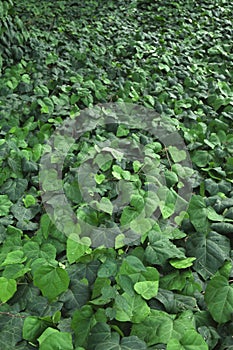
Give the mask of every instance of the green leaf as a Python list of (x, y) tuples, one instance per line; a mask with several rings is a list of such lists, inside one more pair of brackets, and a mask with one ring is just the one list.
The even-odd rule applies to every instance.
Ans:
[(80, 258), (86, 254), (88, 254), (92, 251), (90, 247), (91, 243), (90, 239), (88, 238), (83, 238), (79, 240), (78, 240), (76, 235), (72, 236), (73, 235), (70, 235), (67, 240), (67, 258), (70, 264), (74, 263), (74, 262), (79, 260), (79, 258)]
[(188, 237), (186, 244), (187, 246), (187, 255), (193, 255), (197, 258), (194, 262), (194, 268), (202, 277), (206, 279), (217, 272), (217, 271), (223, 264), (225, 260), (229, 259), (230, 251), (230, 243), (228, 238), (215, 232), (210, 232), (207, 236), (202, 233), (196, 233)]
[(8, 301), (15, 293), (17, 289), (17, 285), (15, 280), (13, 279), (8, 279), (4, 277), (0, 277), (0, 300), (4, 303)]
[(156, 296), (158, 292), (158, 288), (159, 282), (157, 281), (143, 281), (141, 282), (137, 282), (134, 286), (134, 290), (145, 299), (148, 300)]
[(121, 215), (120, 222), (122, 226), (129, 224), (135, 219), (137, 218), (139, 214), (135, 209), (128, 206), (126, 206), (123, 210)]
[(52, 114), (54, 110), (54, 105), (52, 100), (48, 97), (44, 97), (43, 101), (42, 99), (38, 99), (38, 103), (41, 107), (41, 113), (50, 114)]
[(221, 215), (217, 214), (215, 210), (213, 209), (215, 208), (209, 207), (207, 209), (207, 215), (209, 220), (214, 221), (223, 221), (224, 219), (225, 218)]
[(27, 208), (36, 204), (36, 200), (34, 196), (30, 195), (27, 195), (23, 200), (25, 207)]
[(152, 219), (148, 218), (136, 218), (136, 219), (130, 222), (130, 228), (140, 235), (144, 235), (146, 233), (150, 231), (153, 226), (154, 221)]
[(117, 137), (121, 137), (126, 136), (129, 134), (129, 130), (126, 126), (122, 125), (119, 125), (117, 129)]
[(145, 254), (146, 259), (149, 263), (161, 265), (165, 263), (169, 258), (185, 258), (185, 256), (183, 252), (173, 244), (170, 240), (159, 233), (154, 231), (151, 231), (148, 236), (150, 243), (146, 249)]
[(128, 275), (137, 272), (146, 272), (146, 269), (140, 259), (135, 256), (129, 255), (124, 259), (119, 271), (120, 274)]
[(98, 271), (98, 277), (105, 278), (109, 278), (116, 275), (117, 270), (117, 266), (116, 261), (109, 258), (107, 258), (105, 262), (101, 265)]
[(130, 205), (134, 207), (139, 213), (143, 210), (144, 206), (144, 200), (142, 196), (133, 194), (134, 195), (131, 195), (130, 201)]
[(207, 151), (199, 150), (197, 150), (192, 157), (192, 161), (199, 167), (205, 167), (208, 163), (210, 155), (209, 154)]
[(102, 174), (98, 175), (97, 173), (95, 176), (95, 180), (97, 184), (101, 184), (105, 179), (105, 176)]
[(164, 276), (160, 278), (160, 288), (170, 290), (179, 290), (181, 291), (184, 287), (188, 278), (189, 278), (193, 275), (191, 273), (187, 271), (183, 272), (179, 271), (175, 271), (171, 273)]
[(233, 309), (233, 286), (229, 285), (228, 278), (221, 276), (216, 276), (211, 279), (207, 286), (205, 293), (205, 300), (208, 308), (214, 320), (219, 323), (224, 323), (230, 321), (232, 317)]
[(6, 258), (1, 265), (1, 266), (5, 266), (8, 265), (21, 263), (25, 261), (26, 259), (25, 255), (24, 257), (24, 252), (21, 250), (16, 250), (8, 253)]
[(208, 212), (203, 197), (196, 195), (197, 196), (192, 196), (192, 197), (189, 204), (188, 212), (190, 219), (191, 222), (197, 231), (204, 232), (206, 232), (208, 228)]
[(110, 350), (146, 350), (146, 344), (135, 336), (125, 337), (120, 341), (120, 337), (118, 333), (113, 333), (112, 335), (111, 333), (111, 338), (97, 345), (96, 350), (103, 350), (101, 349)]
[(102, 198), (101, 198), (100, 202), (97, 203), (97, 207), (99, 211), (100, 210), (104, 211), (104, 212), (109, 214), (112, 215), (113, 210), (113, 206), (109, 198), (105, 197), (104, 197)]
[(8, 214), (13, 203), (10, 201), (7, 195), (0, 195), (0, 216), (4, 216), (8, 215)]
[(52, 300), (62, 293), (66, 291), (69, 285), (69, 278), (67, 273), (64, 269), (57, 267), (56, 267), (49, 265), (43, 265), (45, 266), (41, 266), (34, 271), (33, 276), (34, 278), (33, 282), (35, 286), (36, 286), (41, 290), (42, 294), (50, 300)]
[(135, 173), (137, 173), (143, 165), (143, 164), (136, 160), (136, 161), (133, 162), (133, 168)]
[(200, 350), (208, 350), (208, 346), (205, 342), (201, 335), (199, 334), (194, 330), (187, 330), (181, 339), (172, 339), (168, 342), (167, 346), (167, 350)]
[(53, 328), (48, 327), (42, 334), (38, 339), (39, 345), (39, 350), (62, 350), (60, 349), (69, 350), (73, 350), (72, 337), (71, 333), (64, 332), (60, 332), (57, 330)]
[(197, 260), (196, 259), (195, 257), (189, 257), (191, 258), (179, 259), (173, 259), (169, 260), (169, 263), (174, 267), (178, 269), (184, 269), (193, 265), (193, 261)]
[(11, 179), (7, 180), (1, 188), (1, 193), (6, 194), (7, 194), (10, 200), (14, 202), (15, 201), (16, 201), (24, 194), (26, 190), (28, 185), (28, 181), (26, 179), (22, 179), (18, 178), (13, 180)]
[(93, 311), (91, 306), (87, 305), (85, 305), (79, 310), (74, 311), (71, 325), (76, 337), (75, 340), (75, 345), (79, 345), (80, 346), (84, 345), (85, 346), (92, 327), (96, 324), (96, 320), (95, 320)]
[(150, 346), (161, 343), (166, 344), (171, 337), (173, 329), (173, 318), (165, 312), (152, 309), (150, 315), (146, 318), (140, 323), (132, 325), (131, 335), (135, 335), (146, 342), (148, 346)]
[(94, 164), (97, 164), (102, 171), (106, 171), (110, 169), (112, 164), (113, 159), (112, 155), (108, 153), (104, 154), (98, 153), (94, 160)]
[(23, 327), (23, 338), (28, 341), (35, 343), (40, 335), (44, 332), (44, 330), (48, 327), (49, 323), (48, 321), (44, 320), (41, 318), (33, 316), (30, 316), (25, 319)]
[(113, 308), (116, 310), (116, 320), (123, 322), (131, 321), (134, 323), (139, 323), (145, 319), (149, 314), (150, 313), (150, 309), (146, 302), (142, 299), (140, 295), (134, 295), (133, 297), (127, 293), (123, 293), (122, 295), (117, 295), (115, 301)]
[(176, 147), (174, 146), (170, 146), (169, 145), (168, 150), (172, 158), (175, 163), (178, 162), (180, 162), (186, 159), (186, 152), (184, 150), (180, 150)]

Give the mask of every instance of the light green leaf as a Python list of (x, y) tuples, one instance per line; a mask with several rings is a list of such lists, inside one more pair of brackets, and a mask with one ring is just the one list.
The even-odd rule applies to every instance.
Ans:
[(101, 210), (111, 215), (112, 215), (113, 210), (113, 206), (109, 198), (105, 197), (104, 197), (102, 198), (101, 198), (100, 202), (97, 203), (97, 209), (100, 210)]
[(174, 146), (170, 146), (169, 145), (168, 150), (172, 158), (175, 163), (178, 162), (180, 162), (186, 159), (186, 152), (183, 150), (181, 150)]
[(38, 338), (44, 331), (48, 326), (48, 321), (38, 317), (34, 316), (30, 316), (25, 319), (23, 327), (23, 338), (28, 341), (32, 342), (36, 342)]
[(136, 218), (136, 219), (130, 222), (130, 228), (139, 234), (142, 235), (148, 232), (149, 232), (153, 225), (154, 221), (152, 219), (148, 218)]
[(60, 332), (57, 330), (53, 328), (48, 327), (42, 334), (38, 339), (39, 343), (39, 350), (73, 350), (72, 337), (71, 333), (64, 332)]
[(197, 260), (196, 259), (195, 257), (189, 257), (191, 258), (177, 259), (173, 259), (169, 260), (169, 263), (174, 267), (178, 269), (184, 269), (193, 265), (193, 261)]
[(8, 265), (21, 263), (25, 261), (26, 261), (27, 258), (24, 256), (24, 252), (21, 250), (16, 250), (8, 253), (6, 258), (2, 264), (1, 265), (1, 266), (5, 266)]
[(86, 254), (88, 254), (92, 251), (90, 247), (91, 243), (91, 241), (90, 239), (86, 237), (85, 239), (83, 238), (79, 240), (77, 240), (77, 236), (75, 234), (74, 238), (72, 235), (70, 235), (67, 240), (67, 250), (66, 248), (67, 254), (67, 258), (70, 264), (75, 263), (73, 262), (78, 261), (78, 259)]
[(101, 184), (105, 179), (105, 175), (101, 174), (100, 175), (96, 174), (95, 176), (95, 180), (97, 184)]
[(135, 291), (145, 299), (148, 300), (156, 296), (158, 292), (158, 289), (159, 281), (145, 281), (141, 282), (137, 282), (134, 286)]
[(0, 195), (0, 216), (4, 216), (8, 215), (8, 214), (13, 203), (10, 201), (7, 195)]
[(15, 280), (13, 279), (8, 279), (4, 277), (0, 277), (0, 300), (4, 303), (8, 301), (15, 293), (17, 289), (17, 285)]
[(23, 200), (25, 207), (27, 208), (36, 204), (36, 200), (34, 196), (30, 195), (27, 195)]
[(133, 168), (135, 173), (137, 173), (139, 171), (143, 164), (136, 160), (136, 161), (133, 162)]
[(117, 129), (117, 137), (121, 137), (126, 136), (129, 134), (129, 129), (125, 126), (120, 124)]
[(208, 346), (205, 342), (201, 335), (194, 330), (187, 330), (184, 334), (181, 339), (175, 339), (177, 338), (170, 339), (167, 345), (167, 350), (208, 350)]

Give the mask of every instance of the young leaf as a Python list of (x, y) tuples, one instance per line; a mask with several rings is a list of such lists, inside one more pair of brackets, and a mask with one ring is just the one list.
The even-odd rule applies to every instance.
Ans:
[(13, 203), (9, 200), (7, 195), (0, 195), (0, 216), (4, 216), (8, 215), (8, 214)]
[(17, 289), (17, 285), (15, 280), (13, 279), (8, 279), (4, 277), (0, 277), (0, 300), (4, 303), (8, 301), (15, 293)]
[(174, 146), (170, 146), (169, 145), (168, 150), (172, 158), (175, 163), (177, 162), (181, 162), (181, 161), (186, 159), (186, 152), (184, 150), (180, 150), (176, 147)]
[(143, 281), (141, 282), (137, 282), (134, 286), (134, 290), (145, 299), (148, 300), (156, 296), (158, 292), (158, 288), (159, 282), (157, 281)]
[(196, 259), (195, 257), (189, 257), (191, 258), (179, 259), (173, 259), (169, 260), (169, 263), (174, 267), (178, 269), (184, 269), (193, 265), (193, 261), (197, 260)]
[(67, 350), (73, 350), (74, 348), (72, 342), (72, 337), (71, 333), (65, 332), (60, 332), (57, 330), (53, 328), (48, 327), (42, 334), (38, 339), (38, 341), (40, 345), (40, 350), (58, 350), (62, 349)]
[(98, 209), (103, 211), (104, 212), (109, 214), (112, 215), (113, 210), (113, 206), (109, 198), (105, 197), (101, 198), (100, 202), (97, 203), (97, 207)]
[(179, 339), (174, 338), (170, 339), (167, 345), (167, 350), (197, 350), (195, 349), (202, 350), (208, 350), (208, 346), (205, 342), (201, 335), (194, 330), (190, 329), (192, 330), (187, 330), (184, 334), (181, 339), (177, 340)]

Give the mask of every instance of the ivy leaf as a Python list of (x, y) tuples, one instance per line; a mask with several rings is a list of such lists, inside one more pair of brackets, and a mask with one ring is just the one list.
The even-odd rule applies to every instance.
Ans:
[(75, 340), (75, 344), (80, 346), (84, 345), (85, 346), (88, 337), (92, 327), (96, 324), (96, 320), (95, 320), (93, 311), (91, 306), (87, 305), (84, 305), (80, 310), (76, 310), (73, 314), (71, 326), (75, 333), (76, 338)]
[(143, 281), (141, 282), (137, 282), (134, 286), (135, 291), (145, 299), (148, 300), (156, 296), (158, 292), (158, 288), (159, 282), (157, 281)]
[(42, 294), (50, 300), (52, 300), (62, 293), (63, 292), (64, 292), (68, 289), (69, 283), (69, 278), (67, 273), (64, 269), (57, 267), (56, 267), (49, 265), (43, 265), (45, 266), (41, 266), (35, 270), (33, 275), (34, 279), (33, 281), (35, 286), (36, 286), (41, 290)]
[(23, 327), (23, 338), (31, 342), (36, 342), (38, 338), (44, 331), (48, 326), (48, 321), (44, 320), (41, 318), (34, 316), (30, 316), (25, 319)]
[(24, 252), (21, 250), (16, 250), (8, 253), (6, 258), (1, 265), (1, 266), (5, 266), (13, 264), (24, 263), (22, 262), (26, 261), (26, 257), (24, 256)]
[(38, 103), (41, 107), (41, 112), (47, 114), (52, 114), (54, 109), (54, 105), (52, 100), (48, 97), (44, 97), (43, 101), (42, 99), (38, 99)]
[(146, 342), (148, 346), (151, 346), (160, 343), (166, 344), (171, 337), (173, 329), (173, 321), (172, 317), (165, 312), (152, 309), (150, 315), (146, 318), (142, 322), (138, 324), (134, 324), (132, 327), (131, 335), (135, 335)]
[(127, 293), (123, 293), (122, 295), (117, 295), (115, 300), (114, 307), (113, 307), (116, 311), (116, 318), (117, 320), (122, 322), (131, 321), (134, 323), (139, 323), (145, 319), (149, 314), (150, 313), (150, 309), (146, 302), (142, 299), (140, 295), (134, 295), (133, 297)]
[(19, 199), (25, 192), (25, 189), (26, 191), (28, 185), (28, 181), (26, 179), (22, 179), (18, 178), (13, 180), (11, 179), (7, 180), (1, 188), (1, 193), (8, 195), (9, 199), (14, 202), (15, 201)]
[(197, 350), (195, 349), (202, 350), (208, 350), (208, 346), (205, 342), (201, 335), (199, 334), (194, 330), (187, 330), (180, 340), (175, 338), (171, 339), (170, 340), (167, 345), (167, 350)]
[(150, 243), (146, 249), (145, 254), (146, 259), (149, 263), (161, 265), (165, 263), (169, 258), (185, 258), (185, 256), (183, 252), (178, 248), (167, 238), (163, 235), (157, 232), (153, 231), (148, 234)]
[(98, 209), (103, 211), (111, 215), (112, 215), (113, 210), (113, 206), (109, 198), (105, 197), (104, 197), (102, 198), (101, 198), (100, 202), (97, 203), (97, 207)]
[(203, 197), (199, 196), (196, 195), (191, 198), (189, 205), (188, 212), (190, 219), (191, 222), (197, 231), (204, 232), (206, 232), (208, 228), (208, 211), (205, 203)]
[(178, 269), (184, 269), (193, 265), (193, 261), (197, 260), (196, 259), (195, 257), (189, 257), (191, 258), (179, 259), (171, 259), (169, 262), (172, 266)]
[(38, 339), (39, 345), (40, 343), (40, 350), (58, 350), (62, 349), (67, 350), (73, 350), (72, 337), (71, 333), (64, 332), (60, 332), (54, 328), (48, 327), (42, 334)]
[(101, 184), (105, 179), (105, 175), (101, 174), (100, 175), (96, 174), (95, 176), (95, 180), (97, 184)]
[(202, 277), (206, 279), (217, 272), (217, 271), (223, 264), (225, 260), (229, 259), (230, 249), (230, 243), (228, 238), (215, 232), (210, 232), (207, 236), (202, 233), (196, 233), (188, 237), (187, 242), (187, 255), (193, 255), (197, 258), (194, 262), (194, 268)]
[(36, 200), (34, 196), (30, 195), (26, 195), (26, 196), (23, 200), (25, 207), (27, 208), (36, 204)]
[(91, 253), (91, 248), (89, 248), (91, 244), (91, 242), (89, 238), (83, 238), (79, 241), (77, 241), (77, 239), (76, 234), (74, 238), (73, 239), (71, 234), (67, 240), (67, 258), (70, 264), (74, 263), (76, 261), (83, 256), (88, 253)]
[(214, 320), (219, 323), (224, 323), (230, 321), (232, 317), (233, 309), (233, 287), (229, 283), (227, 278), (223, 276), (216, 276), (211, 279), (207, 286), (205, 293), (205, 300), (208, 308)]
[(169, 145), (168, 150), (172, 158), (175, 163), (177, 162), (181, 162), (181, 161), (186, 159), (186, 152), (184, 150), (180, 150), (176, 147), (174, 146), (170, 146)]
[(123, 210), (121, 215), (120, 222), (122, 226), (129, 224), (135, 219), (137, 218), (139, 214), (135, 209), (128, 206), (126, 206)]
[(96, 350), (103, 350), (101, 349), (110, 350), (146, 350), (147, 348), (145, 342), (141, 341), (138, 337), (135, 336), (125, 337), (120, 341), (120, 335), (117, 333), (113, 333), (112, 335), (111, 333), (111, 338), (97, 345)]
[(7, 195), (0, 195), (0, 216), (7, 216), (13, 203), (10, 201)]
[(4, 277), (0, 277), (0, 300), (4, 303), (8, 301), (15, 293), (17, 289), (17, 285), (15, 280), (13, 279), (8, 279)]

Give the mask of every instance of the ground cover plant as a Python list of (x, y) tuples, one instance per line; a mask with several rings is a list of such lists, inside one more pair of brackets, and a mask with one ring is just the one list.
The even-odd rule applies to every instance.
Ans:
[[(232, 17), (233, 5), (228, 0), (148, 1), (144, 0), (94, 1), (8, 1), (0, 1), (0, 223), (0, 347), (6, 349), (74, 350), (157, 349), (179, 350), (232, 349), (233, 315), (232, 262), (233, 204), (233, 87)], [(51, 221), (43, 201), (43, 190), (40, 186), (40, 161), (56, 128), (68, 118), (77, 121), (84, 109), (106, 103), (124, 103), (142, 106), (168, 121), (186, 144), (186, 153), (171, 145), (167, 147), (149, 132), (114, 121), (85, 133), (70, 149), (64, 162), (61, 185), (76, 216), (89, 226), (112, 228), (113, 222), (131, 229), (139, 236), (128, 241), (122, 235), (104, 246), (89, 237), (74, 238), (68, 222), (63, 221), (65, 234)], [(187, 208), (175, 217), (176, 226), (171, 223), (180, 189), (188, 178), (191, 182), (192, 192)], [(118, 149), (122, 142), (129, 142), (134, 150), (141, 144), (145, 152), (145, 159), (139, 160), (125, 157)], [(86, 188), (80, 188), (76, 171), (85, 159), (89, 161), (87, 169), (93, 179)], [(56, 191), (57, 178), (55, 170), (42, 179), (47, 190)], [(153, 197), (148, 196), (149, 189), (162, 175), (165, 181)], [(115, 213), (114, 202), (121, 209)], [(144, 175), (151, 169), (151, 178)]]

